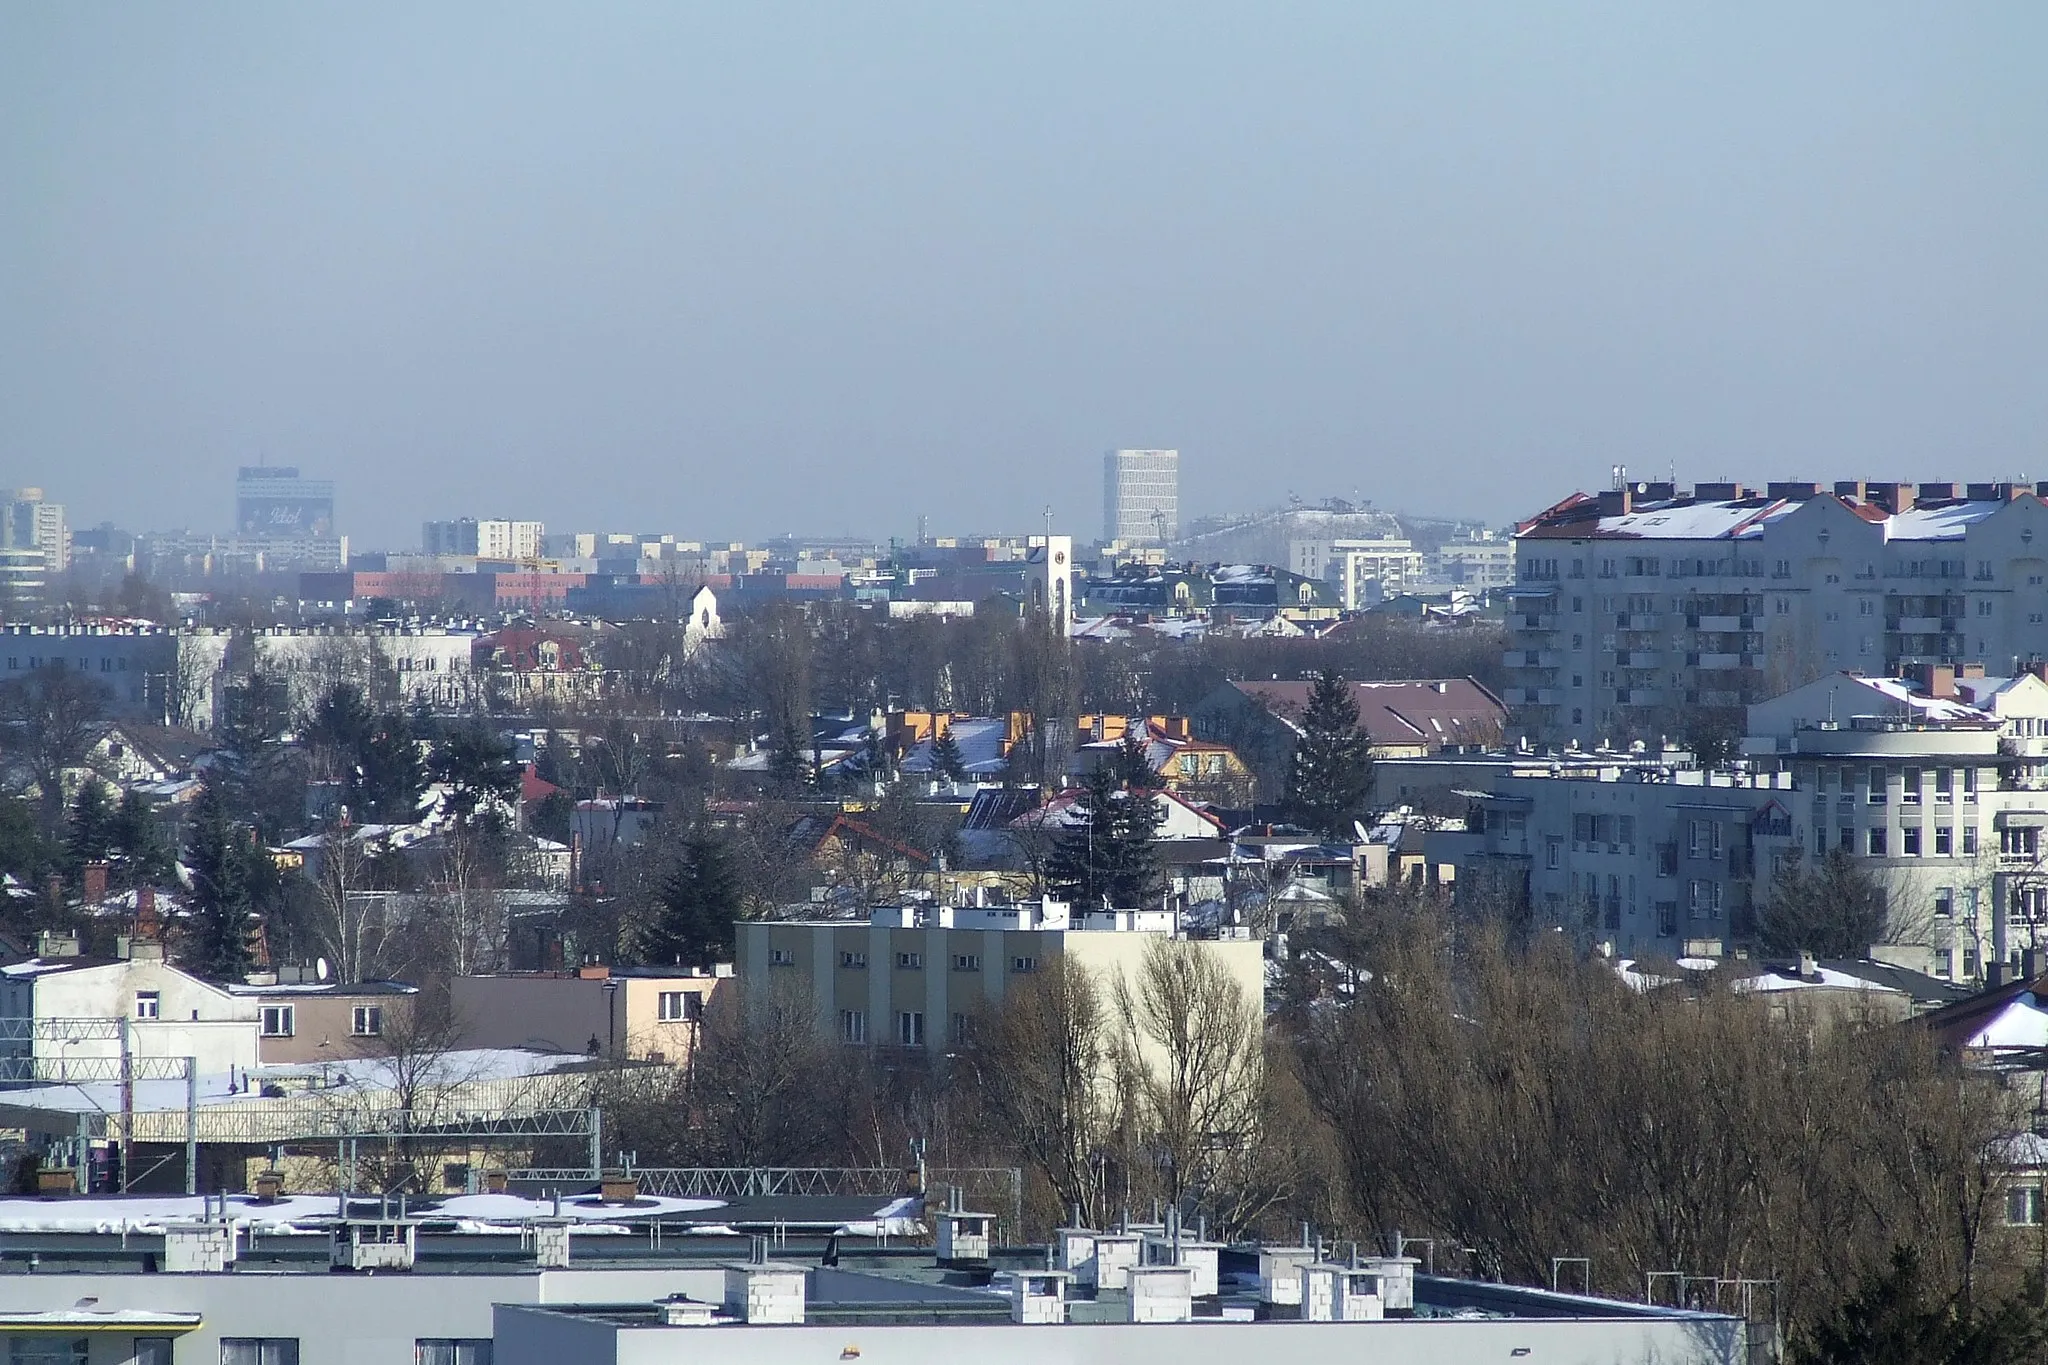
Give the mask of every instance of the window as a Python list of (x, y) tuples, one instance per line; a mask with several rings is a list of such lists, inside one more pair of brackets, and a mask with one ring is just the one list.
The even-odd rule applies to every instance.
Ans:
[(795, 961), (793, 950), (781, 948), (775, 948), (770, 951), (769, 966), (793, 966)]
[(922, 954), (914, 952), (900, 952), (895, 955), (895, 966), (901, 970), (922, 970)]
[(1917, 768), (1905, 768), (1902, 774), (1902, 800), (1904, 804), (1919, 804), (1921, 800), (1921, 770)]
[(156, 1020), (160, 1018), (160, 993), (153, 991), (137, 993), (135, 1003), (135, 1019), (140, 1020)]
[(701, 992), (667, 991), (658, 994), (658, 1020), (662, 1022), (692, 1022), (702, 1019), (702, 996)]
[(1030, 956), (1017, 956), (1012, 958), (1010, 969), (1013, 973), (1028, 973), (1036, 971), (1038, 966), (1037, 958)]
[(1979, 956), (1976, 949), (1965, 949), (1963, 955), (1963, 974), (1965, 978), (1973, 979), (1977, 976), (1979, 969)]
[(924, 1016), (922, 1012), (905, 1011), (898, 1014), (898, 1044), (904, 1047), (921, 1047), (924, 1043)]
[(867, 955), (863, 952), (846, 951), (839, 954), (839, 966), (844, 969), (864, 969), (867, 965)]
[(956, 971), (974, 972), (982, 970), (982, 960), (980, 954), (957, 954), (952, 956), (952, 969)]
[(1975, 802), (1977, 798), (1977, 770), (1973, 768), (1963, 769), (1963, 801), (1968, 802)]
[(1870, 828), (1867, 832), (1867, 853), (1872, 856), (1885, 856), (1887, 852), (1887, 831), (1883, 826)]
[(865, 1011), (855, 1010), (842, 1010), (840, 1014), (841, 1036), (843, 1041), (850, 1044), (861, 1044), (866, 1042), (867, 1035)]
[(1954, 889), (1950, 887), (1937, 887), (1934, 893), (1934, 914), (1941, 918), (1949, 918), (1953, 916), (1954, 906)]
[(971, 1040), (973, 1029), (972, 1019), (967, 1013), (956, 1012), (951, 1015), (951, 1041), (956, 1044), (962, 1044)]
[(1546, 840), (1546, 865), (1548, 869), (1555, 870), (1561, 868), (1562, 839), (1555, 837), (1551, 837)]
[(172, 1339), (168, 1337), (135, 1337), (133, 1365), (172, 1365)]
[(1656, 908), (1658, 919), (1658, 935), (1669, 937), (1677, 933), (1677, 906), (1675, 901), (1657, 902)]
[(1953, 801), (1953, 771), (1945, 768), (1935, 770), (1935, 802), (1940, 803), (1948, 803)]
[(1901, 851), (1903, 856), (1919, 856), (1921, 852), (1921, 827), (1914, 824), (1902, 827), (1902, 847)]
[(222, 1337), (221, 1342), (221, 1365), (298, 1365), (299, 1343), (297, 1338)]
[(1934, 955), (1935, 962), (1934, 976), (1945, 979), (1950, 978), (1953, 974), (1953, 954), (1951, 949), (1937, 949)]
[(417, 1339), (415, 1343), (415, 1365), (492, 1365), (493, 1340), (488, 1338), (476, 1339)]
[(295, 1032), (295, 1006), (264, 1006), (261, 1010), (261, 1034), (265, 1037), (293, 1037)]
[(2039, 1226), (2042, 1222), (2042, 1189), (2038, 1186), (2013, 1186), (2006, 1191), (2005, 1221), (2008, 1226)]
[(1961, 829), (1961, 853), (1966, 856), (1973, 855), (1977, 852), (1977, 828), (1973, 825), (1963, 825)]
[(381, 1006), (355, 1006), (352, 1012), (352, 1035), (360, 1037), (381, 1036)]
[(1874, 805), (1884, 804), (1886, 800), (1886, 786), (1884, 770), (1880, 767), (1871, 767), (1868, 771), (1867, 802)]
[(33, 1335), (12, 1336), (8, 1339), (9, 1365), (86, 1365), (88, 1358), (88, 1339), (83, 1337), (63, 1339)]
[(1951, 856), (1953, 849), (1953, 829), (1948, 826), (1936, 826), (1934, 833), (1934, 852), (1936, 856)]

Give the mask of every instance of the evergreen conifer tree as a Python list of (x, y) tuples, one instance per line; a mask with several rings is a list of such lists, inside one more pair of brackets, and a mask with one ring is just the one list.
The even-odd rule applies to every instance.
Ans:
[(953, 783), (963, 781), (967, 776), (966, 761), (949, 726), (933, 744), (932, 761), (934, 770)]
[(683, 837), (677, 862), (667, 877), (652, 919), (636, 937), (635, 954), (649, 965), (679, 965), (708, 970), (722, 957), (730, 961), (734, 948), (734, 926), (740, 902), (739, 884), (723, 842), (717, 834), (700, 826)]
[(1287, 819), (1325, 838), (1349, 842), (1354, 836), (1353, 823), (1367, 816), (1371, 787), (1371, 741), (1359, 727), (1359, 711), (1349, 683), (1335, 671), (1325, 670), (1316, 680), (1300, 722), (1300, 732), (1291, 761), (1285, 804)]
[(68, 875), (76, 880), (85, 864), (106, 861), (111, 850), (114, 816), (98, 781), (89, 780), (81, 785), (68, 814), (65, 833), (66, 865)]
[(1120, 783), (1113, 764), (1103, 763), (1091, 774), (1075, 805), (1081, 820), (1056, 836), (1046, 872), (1053, 893), (1080, 907), (1134, 908), (1149, 903), (1158, 893), (1161, 884), (1160, 857), (1153, 841), (1160, 818), (1152, 790), (1127, 788)]
[(192, 915), (183, 957), (185, 967), (204, 978), (222, 982), (240, 981), (251, 965), (247, 933), (253, 904), (249, 830), (230, 819), (225, 797), (210, 781), (195, 804), (187, 860), (192, 876)]

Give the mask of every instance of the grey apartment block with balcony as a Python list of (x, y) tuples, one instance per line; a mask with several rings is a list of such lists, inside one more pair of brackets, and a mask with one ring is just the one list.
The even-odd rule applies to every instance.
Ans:
[(1519, 527), (1516, 580), (1508, 609), (1507, 692), (1518, 732), (1548, 743), (1648, 737), (1682, 727), (1704, 707), (1727, 715), (1837, 670), (1886, 675), (1917, 664), (1981, 662), (1993, 673), (2015, 673), (2023, 662), (2048, 656), (2048, 508), (2028, 485), (1876, 484), (1772, 483), (1762, 493), (1736, 484), (1701, 484), (1683, 493), (1668, 483), (1638, 483), (1594, 496), (1575, 494)]
[(1884, 888), (1890, 924), (1876, 954), (1897, 965), (1958, 982), (1979, 980), (2048, 943), (2048, 684), (2034, 673), (1995, 679), (1926, 664), (1909, 680), (1836, 673), (1749, 708), (1741, 766), (1719, 771), (1649, 763), (1557, 763), (1535, 754), (1469, 791), (1467, 829), (1429, 835), (1427, 862), (1455, 865), (1458, 895), (1471, 901), (1500, 896), (1586, 944), (1607, 942), (1621, 955), (1706, 953), (1750, 939), (1782, 865), (1844, 850)]
[(1583, 945), (1606, 944), (1621, 956), (1710, 954), (1750, 933), (1778, 856), (1793, 846), (1790, 778), (1638, 765), (1553, 767), (1539, 758), (1495, 778), (1485, 791), (1472, 791), (1466, 831), (1433, 832), (1426, 841), (1429, 864), (1456, 864), (1456, 893), (1466, 901), (1525, 905), (1535, 925), (1569, 933)]

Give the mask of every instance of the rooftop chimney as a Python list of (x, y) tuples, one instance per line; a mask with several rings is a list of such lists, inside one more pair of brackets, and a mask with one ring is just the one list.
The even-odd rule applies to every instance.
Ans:
[(1699, 501), (1738, 501), (1748, 496), (1748, 491), (1742, 484), (1734, 482), (1698, 482), (1694, 489), (1694, 497)]
[(1918, 485), (1917, 500), (1922, 504), (1955, 500), (1958, 496), (1957, 490), (1958, 485), (1952, 482), (1923, 482)]
[(1819, 967), (1814, 954), (1808, 950), (1801, 950), (1799, 954), (1798, 967), (1799, 976), (1803, 979), (1812, 980), (1819, 978)]
[(1774, 481), (1767, 484), (1767, 496), (1775, 500), (1804, 501), (1820, 495), (1821, 487), (1818, 483), (1807, 481)]
[(1838, 497), (1858, 501), (1866, 500), (1866, 483), (1860, 480), (1836, 481), (1833, 487), (1834, 494)]

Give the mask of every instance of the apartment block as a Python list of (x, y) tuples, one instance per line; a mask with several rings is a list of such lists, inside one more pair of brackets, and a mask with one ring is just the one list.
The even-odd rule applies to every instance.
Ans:
[(1751, 938), (1780, 868), (1790, 859), (1814, 860), (1841, 849), (1874, 875), (1886, 894), (1890, 929), (1886, 960), (1953, 981), (1974, 981), (2048, 944), (2048, 846), (2048, 684), (2032, 672), (2001, 678), (1925, 664), (1909, 680), (1835, 673), (1748, 709), (1744, 764), (1719, 772), (1668, 763), (1580, 763), (1530, 753), (1498, 769), (1470, 798), (1466, 830), (1430, 834), (1426, 862), (1454, 865), (1459, 896), (1525, 902), (1537, 920), (1627, 956), (1715, 951)]
[[(833, 920), (740, 923), (736, 973), (750, 999), (762, 1000), (781, 992), (812, 1003), (821, 1035), (852, 1045), (889, 1046), (943, 1051), (966, 1038), (978, 1013), (997, 1005), (1012, 988), (1060, 957), (1091, 970), (1106, 990), (1113, 979), (1132, 977), (1152, 943), (1179, 936), (1178, 914), (1169, 910), (1078, 911), (1050, 899), (1021, 905), (919, 906), (875, 908), (867, 921)], [(1220, 963), (1255, 1005), (1263, 1005), (1264, 973), (1261, 941), (1249, 937), (1191, 940)]]
[(1398, 594), (1425, 578), (1426, 558), (1403, 536), (1367, 539), (1299, 540), (1290, 542), (1289, 556), (1291, 571), (1305, 577), (1332, 583), (1344, 610), (1358, 610)]
[(2007, 675), (2048, 653), (2048, 508), (2028, 485), (1850, 482), (1825, 489), (1814, 483), (1771, 483), (1761, 492), (1734, 483), (1700, 484), (1683, 493), (1670, 483), (1634, 483), (1597, 495), (1575, 494), (1519, 526), (1516, 582), (1509, 601), (1508, 696), (1519, 732), (1545, 742), (1658, 737), (1695, 708), (1741, 708), (1838, 670), (1891, 674), (1910, 664), (1978, 662)]
[(43, 572), (47, 575), (61, 574), (69, 568), (72, 554), (72, 538), (63, 505), (46, 499), (42, 488), (27, 487), (8, 490), (0, 507), (0, 548), (41, 551)]
[(490, 560), (530, 560), (544, 557), (546, 538), (544, 523), (537, 521), (462, 518), (450, 520), (430, 521), (423, 524), (422, 547), (426, 555), (467, 556)]
[(1440, 545), (1434, 557), (1435, 576), (1438, 580), (1478, 591), (1503, 590), (1515, 583), (1515, 540), (1486, 529), (1459, 535)]

